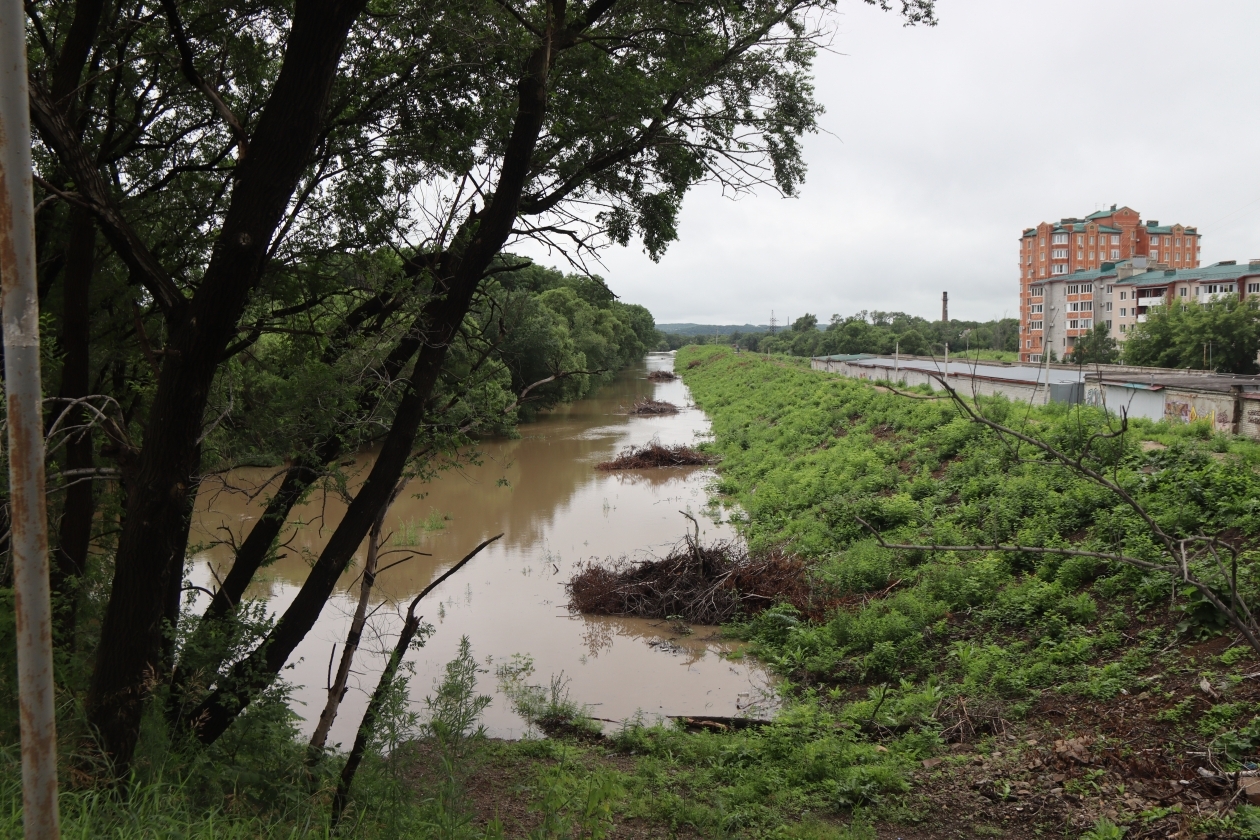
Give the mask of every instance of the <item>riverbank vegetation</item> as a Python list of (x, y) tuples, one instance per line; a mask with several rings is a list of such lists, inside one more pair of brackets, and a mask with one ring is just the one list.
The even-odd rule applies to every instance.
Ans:
[(819, 329), (819, 319), (813, 314), (803, 315), (786, 328), (772, 335), (768, 333), (736, 334), (714, 338), (707, 342), (691, 340), (679, 344), (738, 344), (741, 348), (763, 353), (808, 356), (865, 353), (890, 355), (896, 351), (908, 355), (943, 355), (947, 343), (952, 356), (967, 354), (974, 358), (1011, 361), (1018, 359), (1018, 320), (1008, 318), (985, 322), (951, 320), (947, 322), (933, 321), (899, 312), (863, 311), (851, 316), (833, 315), (824, 329)]
[[(718, 492), (738, 508), (750, 550), (784, 549), (808, 560), (816, 583), (840, 590), (845, 601), (823, 620), (812, 621), (790, 606), (775, 607), (737, 625), (757, 655), (776, 666), (803, 707), (850, 721), (893, 754), (867, 799), (890, 818), (926, 820), (938, 806), (955, 809), (951, 818), (1017, 836), (1033, 814), (1048, 832), (1083, 831), (1103, 818), (1144, 831), (1250, 836), (1259, 815), (1237, 796), (1233, 777), (1260, 753), (1254, 721), (1260, 708), (1256, 654), (1202, 593), (1175, 576), (1098, 556), (1109, 553), (1153, 560), (1161, 550), (1151, 528), (1121, 497), (1032, 446), (1016, 447), (945, 399), (913, 399), (867, 383), (816, 373), (793, 361), (698, 347), (679, 353), (678, 366), (696, 401), (710, 414), (722, 463)], [(1110, 437), (1106, 417), (1090, 408), (1053, 405), (1033, 410), (998, 399), (980, 405), (985, 415), (1098, 466), (1170, 535), (1209, 534), (1238, 551), (1237, 594), (1252, 605), (1260, 594), (1255, 499), (1260, 497), (1260, 445), (1214, 432), (1207, 424), (1170, 425), (1134, 420), (1123, 435)], [(1192, 561), (1189, 571), (1224, 593), (1231, 588), (1208, 557)], [(975, 551), (931, 551), (930, 544), (978, 547)], [(998, 544), (1051, 551), (984, 550)], [(916, 550), (893, 550), (880, 543), (920, 545)]]
[[(82, 712), (65, 727), (94, 758), (82, 784), (126, 778), (149, 736), (212, 748), (279, 685), (286, 663), (314, 625), (354, 555), (407, 479), (439, 471), (478, 432), (500, 431), (534, 408), (581, 393), (591, 380), (635, 355), (653, 324), (645, 311), (614, 301), (601, 282), (536, 271), (511, 253), (518, 243), (580, 267), (609, 245), (635, 242), (656, 260), (675, 238), (683, 197), (700, 181), (742, 193), (763, 187), (794, 195), (805, 174), (801, 143), (820, 111), (808, 78), (816, 47), (830, 40), (824, 0), (780, 0), (752, 5), (413, 3), (400, 0), (367, 11), (364, 0), (313, 0), (295, 7), (82, 1), (27, 7), (38, 259), (46, 385), (53, 572), (59, 648), (73, 661), (57, 674), (68, 706)], [(185, 578), (192, 510), (202, 486), (242, 463), (275, 465), (277, 485), (257, 490), (268, 506), (245, 533), (228, 534), (235, 562), (200, 610), (187, 608)], [(294, 599), (269, 616), (246, 593), (283, 547), (285, 524), (297, 504), (322, 487), (347, 502)], [(368, 442), (377, 446), (362, 482), (349, 482), (341, 465)], [(931, 0), (901, 3), (906, 21), (933, 23)]]

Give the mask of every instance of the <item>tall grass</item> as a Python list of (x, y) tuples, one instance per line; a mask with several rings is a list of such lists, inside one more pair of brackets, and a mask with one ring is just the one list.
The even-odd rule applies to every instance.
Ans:
[[(236, 840), (240, 838), (324, 838), (330, 836), (330, 799), (345, 756), (331, 753), (313, 767), (306, 766), (306, 747), (299, 735), (286, 686), (281, 686), (245, 713), (213, 748), (170, 744), (157, 713), (148, 720), (130, 780), (119, 786), (72, 769), (71, 747), (83, 730), (67, 719), (62, 750), (65, 767), (60, 798), (63, 838)], [(349, 811), (336, 836), (370, 839), (407, 837), (464, 840), (502, 836), (497, 822), (479, 830), (465, 801), (463, 782), (483, 734), (477, 722), (489, 699), (475, 694), (476, 664), (465, 638), (422, 715), (411, 709), (405, 676), (394, 685), (372, 749), (355, 779)], [(0, 744), (0, 838), (22, 836), (21, 766), (17, 744)], [(437, 784), (418, 792), (412, 781), (417, 752), (405, 748), (416, 741), (432, 744)]]

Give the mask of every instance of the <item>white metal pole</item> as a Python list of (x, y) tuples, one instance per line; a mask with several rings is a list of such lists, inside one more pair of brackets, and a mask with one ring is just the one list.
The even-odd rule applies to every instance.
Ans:
[(3, 330), (5, 392), (9, 454), (11, 541), (14, 572), (22, 759), (24, 836), (29, 840), (54, 840), (59, 837), (56, 740), (42, 413), (38, 300), (35, 271), (34, 220), (24, 10), (21, 0), (0, 0), (0, 305)]

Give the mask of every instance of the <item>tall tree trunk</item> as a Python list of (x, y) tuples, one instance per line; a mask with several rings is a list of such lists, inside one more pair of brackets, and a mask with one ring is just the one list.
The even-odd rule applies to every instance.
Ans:
[[(170, 341), (159, 376), (140, 453), (129, 489), (125, 523), (119, 539), (112, 592), (105, 613), (87, 704), (87, 716), (117, 773), (126, 773), (138, 738), (143, 701), (164, 670), (163, 619), (167, 616), (172, 577), (182, 574), (187, 534), (187, 515), (198, 471), (198, 444), (211, 387), (250, 293), (261, 273), (268, 248), (322, 128), (330, 92), (349, 29), (366, 0), (297, 0), (281, 70), (249, 145), (249, 153), (237, 164), (231, 201), (209, 263), (193, 298), (167, 307)], [(119, 248), (128, 244), (115, 236)], [(50, 132), (57, 126), (45, 119)]]
[[(199, 659), (209, 650), (224, 622), (234, 614), (255, 574), (265, 563), (292, 509), (320, 476), (324, 467), (340, 456), (344, 450), (342, 433), (338, 430), (319, 443), (310, 442), (309, 451), (290, 467), (267, 507), (238, 549), (231, 569), (214, 594), (185, 649)], [(414, 330), (404, 336), (360, 393), (357, 402), (366, 411), (377, 405), (385, 389), (382, 383), (393, 382), (419, 349), (421, 342)], [(211, 656), (195, 663), (182, 660), (172, 674), (168, 719), (173, 728), (178, 728), (192, 677), (197, 673), (216, 673), (222, 664), (215, 651)], [(361, 330), (366, 320), (393, 305), (387, 298), (379, 297), (365, 303), (350, 314), (337, 331), (325, 352), (323, 362), (330, 364), (337, 360), (346, 347), (346, 339)], [(422, 268), (412, 265), (409, 270), (417, 276)]]
[[(73, 400), (88, 396), (90, 385), (90, 314), (89, 299), (95, 262), (96, 222), (89, 211), (76, 207), (70, 210), (70, 226), (63, 284), (64, 304), (61, 342), (64, 355), (60, 392), (62, 399)], [(77, 614), (78, 584), (85, 571), (95, 507), (94, 482), (89, 478), (75, 479), (66, 492), (51, 576), (52, 588), (57, 609), (56, 631), (61, 643), (73, 649)], [(74, 405), (67, 412), (61, 427), (72, 429), (65, 450), (64, 464), (67, 471), (90, 469), (93, 465), (93, 435), (90, 429), (80, 429), (88, 420), (88, 413), (82, 405)], [(63, 402), (57, 408), (57, 414), (66, 406)]]

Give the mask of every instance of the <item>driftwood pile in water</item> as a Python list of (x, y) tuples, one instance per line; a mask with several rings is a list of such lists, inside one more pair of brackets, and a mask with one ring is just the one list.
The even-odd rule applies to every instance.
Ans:
[(567, 584), (570, 608), (585, 613), (663, 619), (676, 617), (688, 623), (715, 625), (730, 621), (739, 614), (754, 614), (777, 603), (790, 603), (806, 615), (814, 612), (810, 587), (804, 564), (797, 558), (775, 552), (760, 556), (752, 556), (740, 545), (723, 540), (705, 545), (690, 535), (664, 558), (634, 563), (624, 558), (605, 565), (587, 564)]
[(660, 370), (656, 370), (648, 373), (646, 378), (650, 381), (657, 382), (665, 382), (674, 381), (678, 378), (676, 374), (670, 371)]
[(660, 401), (644, 398), (635, 402), (631, 407), (628, 413), (632, 415), (670, 415), (678, 413), (678, 407), (672, 403), (665, 401)]
[(640, 447), (630, 447), (624, 450), (613, 460), (597, 464), (596, 469), (606, 471), (685, 466), (705, 465), (713, 463), (714, 457), (682, 444), (666, 446), (655, 439)]

